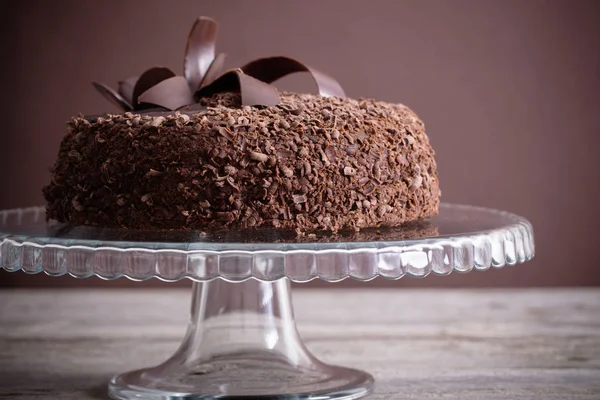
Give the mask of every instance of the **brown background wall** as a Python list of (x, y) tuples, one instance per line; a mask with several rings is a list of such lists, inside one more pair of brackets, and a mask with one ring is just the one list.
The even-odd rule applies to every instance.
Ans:
[[(162, 64), (181, 71), (186, 34), (198, 13), (215, 17), (221, 24), (218, 49), (229, 54), (228, 68), (260, 56), (283, 54), (297, 57), (336, 76), (351, 97), (370, 97), (409, 104), (424, 120), (432, 142), (437, 151), (444, 201), (502, 208), (529, 217), (536, 231), (537, 258), (525, 266), (494, 271), (387, 283), (381, 280), (369, 283), (395, 286), (436, 285), (469, 286), (518, 285), (600, 285), (597, 259), (600, 187), (600, 1), (457, 1), (274, 1), (63, 1), (39, 1), (2, 2), (1, 86), (4, 117), (0, 132), (0, 208), (43, 204), (40, 189), (49, 178), (47, 169), (55, 157), (65, 121), (73, 114), (114, 110), (88, 83), (94, 79), (113, 85), (120, 79), (138, 73), (150, 66)], [(77, 282), (73, 279), (0, 273), (0, 285), (126, 285), (125, 280), (109, 283), (93, 279)], [(281, 86), (298, 90), (313, 90), (305, 76), (286, 79)], [(139, 288), (157, 283), (133, 284)]]

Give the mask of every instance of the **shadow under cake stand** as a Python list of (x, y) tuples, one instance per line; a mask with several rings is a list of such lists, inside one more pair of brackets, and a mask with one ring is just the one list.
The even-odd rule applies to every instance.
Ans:
[(453, 271), (466, 272), (510, 265), (529, 260), (534, 256), (533, 229), (528, 221), (516, 215), (500, 211), (461, 205), (441, 204), (439, 216), (392, 229), (374, 229), (336, 235), (326, 234), (298, 238), (294, 232), (277, 230), (231, 231), (207, 233), (195, 231), (150, 232), (70, 226), (46, 220), (43, 207), (0, 211), (0, 265), (8, 271), (41, 272), (54, 276), (69, 274), (80, 279), (96, 275), (104, 279), (128, 278), (134, 280), (158, 278), (169, 282), (187, 278), (194, 280), (190, 322), (183, 342), (173, 356), (160, 365), (115, 376), (109, 383), (109, 395), (116, 399), (172, 400), (177, 399), (293, 399), (302, 400), (357, 399), (371, 392), (374, 381), (372, 376), (362, 371), (325, 364), (311, 354), (301, 340), (296, 329), (291, 299), (290, 282), (306, 282), (316, 278), (331, 282), (351, 278), (362, 282), (377, 278), (398, 279), (406, 275), (423, 277), (431, 273), (446, 275)]

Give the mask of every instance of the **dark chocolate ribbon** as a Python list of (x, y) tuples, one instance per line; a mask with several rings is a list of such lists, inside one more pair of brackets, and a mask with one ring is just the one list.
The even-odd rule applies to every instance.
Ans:
[(195, 98), (198, 100), (203, 97), (209, 97), (217, 93), (228, 92), (240, 92), (241, 100), (242, 105), (254, 106), (252, 105), (273, 106), (279, 104), (279, 95), (278, 91), (275, 87), (246, 74), (240, 69), (227, 71), (209, 85), (199, 89), (195, 94)]
[(267, 83), (271, 83), (287, 75), (298, 72), (308, 72), (311, 76), (317, 86), (318, 92), (321, 96), (328, 97), (334, 96), (344, 98), (346, 97), (345, 92), (337, 81), (329, 76), (297, 60), (287, 57), (280, 56), (276, 57), (264, 58), (252, 61), (240, 68), (243, 72), (259, 80)]
[(194, 91), (201, 86), (203, 80), (209, 70), (215, 59), (215, 53), (218, 28), (218, 23), (214, 20), (208, 17), (200, 16), (193, 25), (188, 37), (186, 44), (184, 60), (184, 74), (189, 84), (190, 91)]
[(170, 110), (175, 110), (194, 104), (204, 97), (209, 97), (217, 93), (230, 92), (240, 93), (241, 105), (256, 106), (273, 106), (279, 103), (279, 92), (271, 83), (287, 75), (298, 72), (308, 72), (316, 84), (318, 92), (321, 96), (335, 96), (344, 98), (345, 94), (338, 82), (329, 76), (297, 60), (287, 57), (274, 57), (257, 59), (239, 68), (222, 73), (226, 54), (220, 53), (216, 55), (216, 43), (218, 28), (217, 22), (210, 18), (201, 16), (195, 22), (188, 36), (184, 59), (184, 76), (179, 76), (170, 69), (163, 67), (154, 67), (147, 70), (139, 77), (131, 77), (119, 82), (118, 92), (103, 84), (93, 82), (94, 87), (108, 100), (125, 111), (138, 111), (158, 106)]
[(116, 92), (111, 88), (103, 84), (96, 82), (92, 82), (93, 86), (107, 99), (116, 106), (121, 108), (125, 111), (129, 111), (133, 110), (131, 103), (127, 99), (123, 98), (120, 94)]
[(134, 77), (130, 77), (122, 81), (119, 81), (118, 86), (118, 91), (131, 105), (132, 103), (134, 87), (139, 77), (135, 76)]

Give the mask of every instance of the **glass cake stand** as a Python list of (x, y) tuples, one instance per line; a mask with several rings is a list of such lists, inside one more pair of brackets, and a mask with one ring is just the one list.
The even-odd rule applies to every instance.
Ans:
[(453, 271), (466, 272), (510, 265), (529, 260), (534, 256), (533, 229), (527, 220), (506, 212), (461, 205), (442, 204), (438, 216), (391, 229), (368, 229), (363, 231), (298, 237), (294, 232), (272, 229), (210, 232), (188, 231), (157, 231), (151, 232), (71, 226), (46, 220), (44, 207), (0, 211), (0, 264), (6, 271), (42, 272), (54, 276), (69, 274), (80, 279), (95, 275), (105, 279), (128, 278), (134, 280), (158, 279), (171, 281), (187, 278), (194, 281), (190, 322), (183, 342), (173, 356), (160, 365), (115, 376), (109, 383), (109, 395), (116, 399), (172, 400), (177, 399), (294, 399), (301, 400), (356, 399), (370, 393), (374, 380), (368, 373), (348, 368), (328, 365), (315, 358), (303, 344), (296, 329), (291, 300), (290, 282), (306, 282), (317, 278), (333, 283), (348, 278), (366, 282), (375, 278), (398, 279), (406, 275), (423, 277), (431, 273), (446, 275)]

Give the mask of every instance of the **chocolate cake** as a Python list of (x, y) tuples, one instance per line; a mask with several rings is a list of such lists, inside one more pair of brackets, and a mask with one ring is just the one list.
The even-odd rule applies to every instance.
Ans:
[[(214, 55), (217, 22), (201, 16), (192, 29), (186, 50), (184, 78), (165, 68), (154, 67), (137, 78), (121, 81), (118, 93), (104, 85), (94, 84), (100, 92), (123, 109), (124, 113), (74, 117), (69, 121), (52, 174), (52, 181), (44, 190), (49, 218), (72, 224), (149, 230), (162, 229), (243, 229), (253, 227), (291, 228), (303, 232), (393, 226), (437, 214), (440, 193), (434, 154), (420, 119), (406, 106), (371, 100), (347, 98), (335, 80), (309, 66), (287, 57), (275, 57), (254, 61), (240, 68), (221, 73), (224, 55)], [(270, 83), (283, 76), (298, 71), (307, 71), (316, 82), (319, 94), (281, 93)]]

